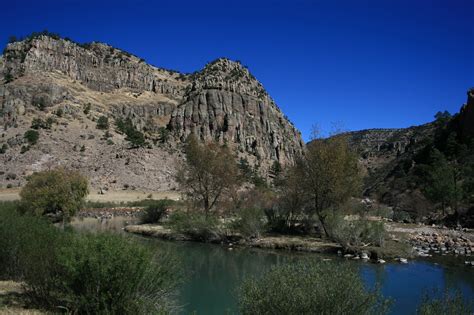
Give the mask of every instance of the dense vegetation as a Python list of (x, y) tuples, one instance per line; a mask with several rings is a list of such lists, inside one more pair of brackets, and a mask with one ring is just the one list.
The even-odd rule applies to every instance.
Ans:
[(53, 170), (40, 172), (35, 173), (28, 178), (28, 181), (20, 193), (23, 211), (37, 215), (52, 215), (66, 221), (74, 215), (81, 207), (88, 192), (88, 180), (78, 172), (72, 171), (62, 168), (58, 168)]
[(389, 301), (382, 298), (381, 294), (376, 290), (369, 291), (365, 288), (358, 272), (353, 265), (330, 262), (303, 261), (301, 262), (274, 267), (259, 279), (246, 279), (240, 290), (240, 309), (243, 314), (348, 314), (384, 314), (388, 311)]
[(154, 257), (146, 247), (117, 235), (105, 234), (81, 234), (66, 230), (60, 230), (41, 218), (19, 214), (14, 203), (2, 203), (0, 207), (0, 278), (24, 282), (29, 304), (54, 312), (61, 312), (85, 314), (144, 314), (166, 312), (173, 308), (172, 297), (176, 283), (176, 262), (169, 256)]
[[(410, 214), (411, 219), (424, 220), (428, 217), (432, 220), (455, 225), (462, 222), (468, 223), (464, 220), (460, 220), (474, 203), (474, 139), (470, 136), (463, 134), (460, 122), (459, 114), (452, 117), (448, 112), (439, 112), (433, 125), (434, 132), (432, 136), (428, 136), (418, 143), (411, 144), (385, 180), (389, 183), (385, 191), (379, 192), (381, 199), (390, 203), (389, 197), (395, 192), (412, 191), (420, 191), (431, 204), (413, 204), (412, 208), (419, 212)], [(434, 210), (434, 213), (427, 213), (426, 208)]]

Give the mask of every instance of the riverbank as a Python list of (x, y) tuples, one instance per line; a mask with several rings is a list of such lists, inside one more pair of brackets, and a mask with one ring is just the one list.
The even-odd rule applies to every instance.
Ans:
[[(238, 246), (318, 253), (337, 253), (351, 259), (365, 259), (380, 263), (386, 260), (392, 260), (404, 263), (408, 258), (421, 257), (428, 257), (434, 254), (445, 255), (465, 255), (468, 262), (474, 250), (474, 233), (470, 231), (456, 231), (440, 227), (421, 226), (397, 223), (386, 223), (388, 236), (383, 247), (369, 246), (346, 249), (334, 242), (320, 238), (304, 236), (272, 235), (264, 235), (258, 238), (247, 239), (236, 233), (226, 234), (222, 237), (207, 242), (223, 244), (230, 250)], [(165, 240), (180, 241), (200, 241), (181, 233), (176, 232), (162, 225), (150, 224), (142, 224), (140, 225), (129, 225), (124, 228), (126, 232)]]

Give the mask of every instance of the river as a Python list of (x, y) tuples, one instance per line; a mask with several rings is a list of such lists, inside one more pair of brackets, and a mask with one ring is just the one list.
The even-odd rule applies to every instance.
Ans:
[[(184, 284), (180, 288), (178, 296), (179, 303), (182, 307), (181, 314), (188, 314), (192, 313), (209, 315), (216, 314), (238, 314), (237, 309), (236, 290), (244, 278), (251, 277), (258, 277), (272, 266), (293, 261), (304, 258), (319, 260), (323, 259), (340, 260), (345, 259), (334, 255), (308, 254), (283, 251), (274, 251), (246, 248), (234, 248), (230, 251), (226, 246), (188, 242), (169, 242), (151, 238), (136, 237), (138, 241), (148, 243), (151, 247), (156, 247), (157, 253), (170, 252), (179, 258), (185, 278)], [(409, 264), (389, 263), (381, 265), (359, 261), (353, 261), (359, 268), (361, 276), (368, 287), (372, 287), (376, 284), (380, 287), (383, 294), (393, 300), (390, 314), (413, 314), (424, 294), (432, 293), (435, 289), (439, 291), (456, 289), (461, 291), (466, 300), (474, 300), (474, 267), (463, 266), (465, 258), (449, 256), (439, 256), (409, 261)], [(95, 219), (76, 220), (73, 225), (81, 229), (96, 230), (100, 229), (120, 231), (127, 219), (117, 218), (105, 224), (101, 224)], [(470, 260), (474, 259), (471, 255)]]

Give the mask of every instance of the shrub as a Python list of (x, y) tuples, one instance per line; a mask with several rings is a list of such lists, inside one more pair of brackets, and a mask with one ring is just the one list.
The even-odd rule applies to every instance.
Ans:
[(38, 130), (39, 129), (51, 129), (52, 125), (54, 122), (53, 118), (51, 117), (49, 117), (45, 120), (47, 121), (44, 121), (40, 118), (34, 118), (32, 121), (31, 128), (34, 129)]
[(9, 83), (13, 81), (14, 79), (13, 75), (9, 72), (6, 72), (4, 75), (4, 79), (5, 83)]
[(250, 238), (255, 237), (259, 237), (264, 230), (265, 226), (264, 217), (264, 211), (259, 208), (245, 208), (239, 210), (237, 214), (237, 219), (231, 223), (231, 227), (239, 232), (243, 235)]
[(218, 219), (213, 215), (206, 215), (202, 213), (194, 211), (185, 212), (183, 211), (174, 211), (170, 216), (168, 223), (169, 227), (174, 230), (195, 239), (204, 241), (208, 241), (219, 238), (218, 223)]
[(118, 130), (126, 135), (126, 136), (125, 140), (129, 141), (133, 148), (143, 147), (147, 145), (144, 134), (136, 129), (133, 125), (133, 124), (130, 118), (125, 119), (127, 120), (117, 119), (116, 121), (116, 125)]
[(393, 220), (397, 222), (412, 223), (413, 221), (412, 217), (411, 216), (408, 212), (404, 211), (394, 211), (393, 216)]
[(352, 220), (345, 220), (341, 215), (328, 215), (328, 230), (330, 238), (347, 248), (354, 246), (370, 245), (379, 247), (384, 245), (385, 235), (385, 227), (383, 222), (364, 220), (366, 219)]
[(153, 260), (151, 252), (144, 247), (116, 235), (107, 234), (89, 235), (82, 235), (76, 234), (71, 240), (69, 246), (63, 246), (59, 252), (53, 268), (55, 273), (46, 278), (42, 277), (40, 283), (32, 283), (27, 280), (27, 288), (34, 291), (46, 289), (47, 296), (41, 297), (51, 308), (59, 305), (64, 306), (73, 313), (86, 314), (140, 314), (159, 313), (169, 311), (171, 304), (168, 298), (174, 289), (176, 281), (174, 261), (165, 256), (159, 260), (159, 264)]
[(144, 223), (158, 223), (166, 213), (167, 210), (170, 205), (170, 201), (168, 200), (158, 200), (147, 206), (146, 206), (141, 215), (141, 222)]
[(20, 150), (20, 153), (23, 154), (27, 152), (30, 148), (29, 146), (22, 146)]
[(87, 115), (90, 113), (91, 108), (91, 104), (89, 102), (84, 108), (83, 113)]
[(88, 192), (88, 184), (87, 179), (78, 172), (74, 171), (70, 171), (63, 168), (58, 168), (53, 170), (38, 172), (30, 176), (27, 183), (21, 191), (20, 195), (25, 211), (39, 216), (47, 214), (50, 215), (60, 215), (63, 220), (67, 220), (79, 210)]
[(449, 293), (451, 292), (446, 292), (440, 297), (433, 297), (427, 294), (423, 298), (421, 303), (417, 310), (417, 314), (422, 315), (436, 315), (440, 314), (449, 315), (468, 315), (473, 314), (474, 309), (474, 305), (472, 301), (470, 303), (466, 303), (463, 298), (462, 294), (459, 292)]
[(97, 123), (96, 128), (102, 130), (107, 130), (109, 128), (109, 124), (108, 119), (106, 116), (101, 116), (97, 121)]
[(381, 295), (377, 290), (369, 291), (365, 288), (355, 266), (346, 263), (320, 262), (306, 260), (297, 263), (281, 265), (274, 267), (259, 279), (247, 279), (240, 288), (239, 295), (239, 306), (242, 314), (365, 314), (384, 314), (388, 309), (388, 301), (383, 299)]
[(41, 93), (41, 94), (34, 95), (32, 99), (32, 105), (36, 107), (40, 110), (45, 110), (47, 106), (48, 107), (51, 106), (51, 99), (49, 95), (45, 93)]
[(4, 154), (6, 153), (8, 149), (8, 145), (7, 144), (3, 144), (0, 148), (0, 154)]
[(23, 216), (19, 214), (18, 210), (21, 205), (17, 202), (2, 202), (0, 205), (0, 278), (22, 281), (27, 277), (33, 277), (33, 272), (37, 272), (40, 276), (50, 264), (50, 260), (54, 255), (54, 244), (58, 244), (63, 240), (59, 230), (52, 226), (47, 222), (38, 218), (30, 216)]
[(15, 210), (19, 205), (15, 203), (0, 203), (0, 278), (11, 279), (23, 282), (30, 304), (34, 304), (55, 312), (62, 311), (75, 314), (137, 314), (166, 313), (170, 311), (172, 306), (171, 298), (177, 282), (177, 265), (175, 259), (165, 253), (158, 258), (153, 256), (151, 251), (145, 247), (117, 235), (105, 234), (82, 234), (59, 230), (41, 218), (17, 214)]
[(24, 135), (24, 139), (31, 145), (35, 145), (37, 142), (39, 138), (39, 134), (38, 131), (30, 129), (31, 130), (26, 131)]
[(55, 115), (58, 117), (62, 117), (64, 113), (63, 109), (60, 108), (56, 110)]

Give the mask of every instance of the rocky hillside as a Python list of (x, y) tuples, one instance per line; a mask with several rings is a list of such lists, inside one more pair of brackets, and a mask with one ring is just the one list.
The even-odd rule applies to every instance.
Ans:
[[(148, 190), (165, 190), (175, 188), (173, 176), (176, 163), (182, 159), (182, 143), (191, 132), (203, 141), (218, 141), (234, 148), (239, 157), (247, 159), (263, 176), (275, 162), (282, 164), (292, 163), (296, 155), (302, 152), (303, 143), (299, 132), (284, 115), (259, 82), (242, 64), (223, 58), (217, 59), (193, 74), (185, 74), (152, 66), (136, 56), (102, 43), (79, 44), (52, 34), (35, 34), (26, 39), (8, 44), (0, 58), (0, 97), (2, 132), (0, 140), (1, 154), (0, 184), (4, 187), (21, 185), (27, 175), (34, 171), (60, 164), (80, 169), (88, 174), (95, 188), (119, 189), (126, 187)], [(145, 134), (148, 146), (131, 150), (124, 134), (115, 128), (115, 122), (129, 120), (135, 129)], [(40, 133), (36, 144), (28, 144), (23, 134), (33, 127)], [(106, 130), (97, 128), (97, 120), (103, 116), (107, 117), (110, 127)]]
[[(424, 125), (401, 129), (374, 129), (346, 133), (351, 147), (360, 155), (360, 163), (365, 173), (364, 191), (365, 195), (378, 200), (393, 207), (396, 213), (404, 213), (413, 217), (421, 217), (426, 216), (431, 212), (436, 209), (436, 205), (429, 201), (422, 192), (424, 180), (417, 172), (417, 167), (428, 162), (427, 153), (436, 148), (442, 152), (448, 150), (446, 144), (450, 136), (454, 136), (456, 145), (460, 145), (467, 150), (472, 146), (472, 137), (474, 133), (474, 89), (469, 89), (467, 103), (463, 105), (459, 113), (451, 117), (448, 113), (439, 113), (436, 121)], [(460, 202), (467, 211), (472, 206), (467, 199)], [(458, 163), (468, 163), (470, 158), (460, 157)], [(468, 168), (460, 167), (460, 172), (465, 172)]]

